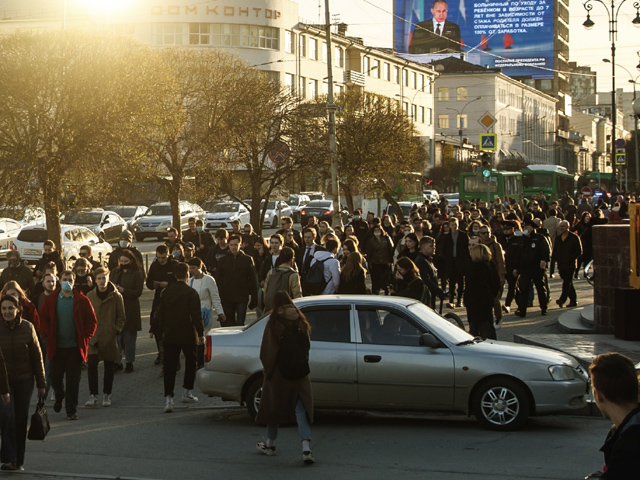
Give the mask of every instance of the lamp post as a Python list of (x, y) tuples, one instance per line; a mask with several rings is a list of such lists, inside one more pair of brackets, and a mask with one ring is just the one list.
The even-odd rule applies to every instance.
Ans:
[[(472, 103), (482, 99), (482, 96), (479, 96), (474, 99), (466, 103), (460, 111), (456, 109), (448, 107), (445, 109), (455, 111), (458, 115), (460, 120), (459, 123), (460, 124), (458, 133), (459, 135), (459, 157), (461, 162), (462, 160), (463, 136), (463, 130), (462, 124), (463, 118), (463, 114), (466, 107)], [(463, 127), (466, 128), (468, 127)]]
[[(622, 0), (616, 6), (616, 0), (610, 0), (609, 6), (602, 0), (586, 0), (583, 6), (587, 12), (587, 18), (583, 24), (584, 27), (589, 30), (593, 28), (595, 24), (590, 17), (590, 12), (593, 8), (593, 2), (597, 2), (603, 5), (608, 16), (609, 30), (609, 38), (611, 42), (611, 52), (612, 78), (612, 116), (612, 126), (613, 128), (611, 142), (611, 160), (613, 171), (611, 182), (613, 189), (617, 190), (617, 168), (615, 164), (615, 143), (617, 116), (616, 110), (615, 67), (615, 53), (616, 51), (615, 42), (617, 38), (617, 32), (618, 16), (620, 9), (627, 0)], [(640, 1), (636, 1), (633, 5), (636, 10), (636, 17), (632, 20), (632, 24), (636, 27), (640, 27)]]

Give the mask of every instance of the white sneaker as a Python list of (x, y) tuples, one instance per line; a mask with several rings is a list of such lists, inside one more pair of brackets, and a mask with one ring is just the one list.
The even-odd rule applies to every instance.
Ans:
[(262, 442), (258, 442), (256, 445), (256, 449), (261, 453), (268, 456), (275, 456), (276, 454), (276, 448), (275, 446), (267, 447), (266, 443)]
[(312, 464), (316, 461), (315, 460), (311, 451), (304, 451), (302, 455), (303, 455), (303, 462), (306, 464)]
[(103, 394), (103, 398), (102, 405), (104, 407), (109, 407), (111, 406), (111, 402), (110, 395), (108, 394)]
[(167, 402), (164, 408), (164, 412), (167, 413), (169, 413), (173, 412), (174, 407), (174, 403), (173, 400)]
[(85, 403), (85, 407), (97, 407), (98, 405), (98, 401), (96, 396), (95, 395), (91, 395), (90, 399)]
[(55, 391), (54, 393), (53, 389), (51, 389), (51, 394), (50, 399), (51, 401), (55, 401)]
[(184, 393), (183, 393), (181, 402), (184, 403), (196, 403), (198, 402), (198, 398), (196, 397), (191, 393), (188, 394)]

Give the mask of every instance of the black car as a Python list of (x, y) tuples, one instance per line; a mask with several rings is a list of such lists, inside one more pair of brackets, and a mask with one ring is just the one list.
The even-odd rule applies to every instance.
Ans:
[(315, 216), (318, 220), (318, 222), (323, 221), (331, 222), (334, 211), (333, 200), (313, 200), (306, 205), (300, 212), (300, 222), (303, 227), (307, 225), (308, 219), (311, 216)]

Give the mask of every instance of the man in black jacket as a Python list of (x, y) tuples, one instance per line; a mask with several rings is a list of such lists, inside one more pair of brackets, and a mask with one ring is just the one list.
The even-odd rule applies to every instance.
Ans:
[(595, 357), (590, 367), (593, 395), (597, 405), (604, 417), (611, 420), (614, 424), (600, 450), (604, 453), (606, 470), (599, 478), (603, 480), (625, 480), (637, 478), (640, 471), (640, 462), (638, 454), (640, 450), (640, 406), (638, 402), (638, 380), (632, 359), (618, 353), (607, 353)]
[[(450, 234), (445, 236), (442, 247), (443, 251), (442, 257), (449, 282), (449, 291), (450, 301), (448, 305), (449, 308), (454, 308), (454, 298), (457, 298), (456, 302), (456, 307), (461, 307), (464, 291), (465, 271), (470, 261), (469, 250), (469, 239), (466, 232), (459, 230), (459, 222), (456, 217), (449, 220), (450, 230)], [(457, 288), (457, 297), (456, 296), (456, 286)]]
[(241, 237), (234, 234), (229, 239), (229, 252), (218, 261), (218, 276), (217, 281), (224, 313), (226, 318), (224, 326), (244, 325), (247, 308), (254, 309), (257, 305), (257, 275), (254, 264), (253, 258), (240, 250)]
[(438, 284), (437, 269), (433, 263), (433, 257), (435, 254), (436, 245), (435, 244), (435, 239), (429, 236), (423, 236), (420, 240), (420, 249), (415, 261), (415, 263), (419, 270), (421, 278), (428, 289), (430, 294), (430, 300), (428, 306), (435, 310), (436, 297), (440, 296), (444, 293)]
[[(156, 247), (156, 258), (150, 266), (146, 281), (147, 288), (154, 291), (154, 297), (150, 314), (150, 318), (153, 322), (157, 309), (160, 303), (161, 295), (162, 291), (170, 285), (176, 282), (174, 270), (178, 262), (170, 258), (167, 246), (163, 244)], [(157, 365), (163, 362), (163, 356), (162, 329), (156, 331), (155, 336), (159, 354), (153, 363)]]
[(547, 311), (548, 294), (546, 288), (546, 267), (550, 260), (550, 252), (549, 243), (542, 235), (535, 233), (536, 225), (532, 220), (525, 220), (522, 240), (523, 244), (517, 269), (513, 272), (514, 276), (520, 276), (519, 283), (520, 291), (518, 301), (518, 309), (515, 313), (516, 316), (525, 317), (528, 303), (531, 282), (533, 282), (536, 288), (542, 315), (546, 315)]
[(568, 307), (577, 307), (577, 297), (575, 289), (573, 285), (573, 274), (576, 268), (578, 259), (582, 254), (583, 250), (581, 241), (579, 236), (569, 230), (569, 222), (562, 220), (558, 226), (559, 232), (553, 249), (552, 262), (557, 262), (560, 276), (563, 281), (561, 297), (555, 302), (562, 308), (565, 301), (569, 299)]
[(173, 411), (173, 403), (175, 379), (181, 351), (185, 355), (184, 392), (182, 396), (182, 403), (197, 403), (199, 399), (191, 393), (194, 387), (197, 365), (197, 345), (204, 345), (204, 326), (201, 314), (200, 300), (197, 291), (187, 285), (188, 273), (188, 265), (184, 263), (179, 263), (173, 268), (176, 282), (162, 290), (157, 318), (152, 321), (151, 336), (155, 334), (159, 328), (163, 331), (163, 340), (165, 356), (164, 361), (164, 392), (166, 399), (164, 411), (168, 413)]

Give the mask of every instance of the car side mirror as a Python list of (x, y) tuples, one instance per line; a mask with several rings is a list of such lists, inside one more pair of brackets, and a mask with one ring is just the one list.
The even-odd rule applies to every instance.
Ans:
[(0, 230), (0, 234), (5, 233), (5, 231), (1, 229)]
[(439, 348), (443, 345), (441, 341), (436, 338), (433, 334), (429, 333), (425, 333), (421, 335), (419, 343), (421, 346), (425, 346), (431, 348)]

